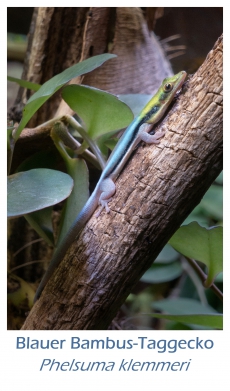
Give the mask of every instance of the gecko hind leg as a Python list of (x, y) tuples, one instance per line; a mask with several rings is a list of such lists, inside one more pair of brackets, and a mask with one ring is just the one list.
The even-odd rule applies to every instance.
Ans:
[(109, 213), (110, 211), (108, 204), (111, 200), (116, 190), (116, 186), (112, 179), (111, 178), (107, 178), (103, 180), (100, 186), (101, 194), (98, 203), (101, 206), (99, 210), (96, 214), (96, 217), (99, 217), (100, 214), (105, 207), (106, 212)]

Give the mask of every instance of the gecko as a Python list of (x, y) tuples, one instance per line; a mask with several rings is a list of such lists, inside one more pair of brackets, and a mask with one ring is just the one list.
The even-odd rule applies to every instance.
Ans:
[(96, 214), (97, 218), (104, 208), (108, 214), (110, 211), (108, 204), (116, 192), (116, 186), (114, 182), (137, 145), (141, 141), (151, 144), (151, 143), (158, 144), (165, 133), (164, 131), (160, 131), (152, 135), (149, 133), (153, 127), (162, 117), (172, 101), (176, 94), (181, 88), (187, 75), (186, 71), (181, 71), (175, 75), (164, 79), (159, 89), (156, 93), (139, 114), (126, 129), (113, 150), (102, 172), (99, 180), (94, 190), (83, 208), (74, 221), (67, 234), (56, 250), (47, 270), (39, 285), (34, 298), (34, 302), (37, 301), (50, 278), (64, 257), (67, 251), (73, 242), (78, 236), (99, 205), (100, 207)]

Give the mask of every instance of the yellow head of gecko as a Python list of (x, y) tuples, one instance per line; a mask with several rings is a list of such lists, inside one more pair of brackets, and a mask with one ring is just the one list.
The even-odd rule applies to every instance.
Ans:
[(141, 117), (146, 119), (144, 122), (151, 123), (155, 122), (162, 117), (162, 116), (174, 97), (176, 92), (181, 88), (184, 82), (187, 75), (186, 71), (181, 71), (175, 75), (164, 79), (159, 89), (152, 99), (148, 103), (144, 108), (141, 113)]

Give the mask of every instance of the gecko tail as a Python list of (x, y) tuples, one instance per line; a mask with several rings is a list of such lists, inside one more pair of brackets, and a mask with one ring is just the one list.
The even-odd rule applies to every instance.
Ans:
[(50, 278), (64, 257), (71, 245), (77, 238), (91, 216), (96, 209), (97, 208), (100, 194), (98, 187), (96, 187), (94, 191), (88, 200), (83, 208), (74, 221), (67, 234), (55, 251), (52, 259), (47, 270), (42, 279), (35, 294), (34, 303), (38, 300), (42, 292)]

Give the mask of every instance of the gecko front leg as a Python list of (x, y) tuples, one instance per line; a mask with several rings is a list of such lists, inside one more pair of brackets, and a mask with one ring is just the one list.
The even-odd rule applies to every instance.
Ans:
[(102, 206), (100, 207), (99, 211), (96, 213), (96, 217), (99, 217), (100, 214), (103, 209), (105, 208), (106, 212), (109, 213), (110, 211), (110, 209), (108, 205), (108, 202), (110, 202), (112, 198), (115, 193), (116, 189), (116, 185), (115, 184), (111, 178), (107, 178), (103, 179), (99, 187), (101, 194), (99, 198), (98, 204)]

